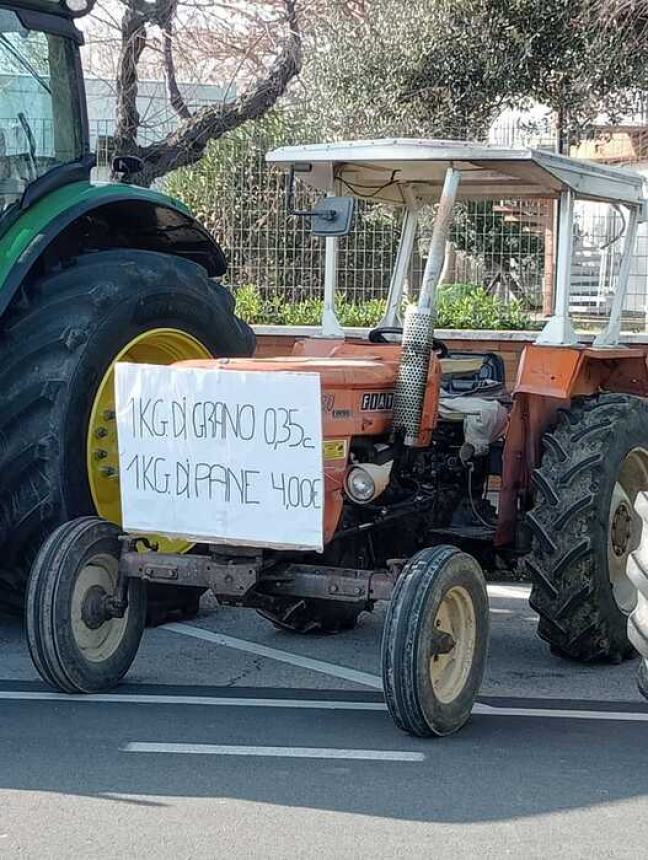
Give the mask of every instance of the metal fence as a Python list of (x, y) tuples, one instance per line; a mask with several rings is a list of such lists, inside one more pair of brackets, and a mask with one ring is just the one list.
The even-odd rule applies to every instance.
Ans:
[[(219, 239), (229, 255), (229, 280), (233, 286), (253, 284), (265, 295), (275, 295), (288, 302), (320, 296), (323, 280), (323, 241), (310, 235), (306, 220), (286, 214), (283, 175), (265, 164), (264, 154), (275, 146), (295, 142), (285, 135), (280, 138), (253, 130), (217, 142), (199, 168), (182, 171), (165, 181), (170, 191), (182, 197)], [(460, 204), (457, 208), (446, 282), (477, 284), (506, 302), (517, 302), (536, 322), (551, 312), (554, 268), (555, 204), (551, 201), (503, 200)], [(598, 329), (608, 311), (614, 289), (622, 241), (623, 225), (618, 211), (600, 204), (577, 203), (577, 228), (572, 276), (572, 310), (585, 328)], [(354, 232), (340, 242), (340, 291), (353, 302), (386, 296), (400, 232), (400, 215), (381, 206), (362, 204)], [(648, 125), (596, 129), (584, 140), (568, 139), (564, 147), (577, 156), (621, 163), (648, 161)], [(648, 231), (645, 224), (640, 228), (624, 314), (625, 330), (643, 330), (647, 327), (648, 279)], [(493, 127), (489, 141), (503, 145), (555, 148), (556, 130), (546, 118), (532, 120), (516, 117)], [(415, 296), (421, 279), (431, 219), (423, 218), (409, 279), (409, 295)], [(110, 153), (109, 125), (105, 122), (96, 137), (101, 163), (106, 163)], [(301, 188), (296, 199), (297, 208), (308, 208), (315, 197)]]
[[(285, 213), (284, 175), (264, 163), (265, 152), (288, 141), (253, 134), (219, 141), (198, 170), (184, 171), (166, 181), (169, 190), (182, 197), (217, 236), (229, 255), (229, 279), (233, 285), (254, 284), (265, 294), (277, 294), (290, 301), (321, 295), (324, 265), (322, 240), (311, 237), (306, 220)], [(518, 301), (534, 316), (539, 316), (543, 309), (546, 204), (535, 202), (506, 201), (458, 204), (452, 235), (453, 251), (446, 274), (447, 282), (480, 284), (507, 301)], [(354, 232), (340, 241), (339, 290), (353, 302), (386, 296), (400, 234), (401, 216), (396, 210), (361, 202)], [(408, 292), (416, 296), (425, 262), (432, 219), (423, 215), (409, 276)], [(296, 209), (308, 208), (318, 196), (298, 186)]]
[[(252, 135), (218, 141), (198, 170), (186, 170), (170, 177), (165, 184), (168, 190), (185, 200), (220, 241), (229, 258), (228, 279), (233, 286), (254, 285), (265, 295), (277, 295), (289, 301), (320, 297), (324, 270), (324, 242), (310, 234), (308, 219), (286, 214), (285, 179), (281, 171), (269, 168), (265, 162), (265, 152), (285, 141)], [(386, 296), (400, 232), (400, 213), (381, 207), (360, 204), (355, 230), (339, 242), (339, 289), (352, 302)], [(302, 210), (311, 208), (318, 196), (297, 182), (295, 208)], [(411, 277), (417, 278), (423, 264), (416, 254)]]

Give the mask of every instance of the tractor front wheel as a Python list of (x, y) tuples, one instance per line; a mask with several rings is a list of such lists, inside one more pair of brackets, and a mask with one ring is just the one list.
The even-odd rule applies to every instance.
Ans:
[(627, 634), (628, 617), (636, 604), (636, 589), (627, 574), (629, 556), (639, 543), (642, 522), (633, 509), (639, 492), (648, 489), (648, 402), (630, 395), (606, 393), (574, 401), (570, 409), (560, 410), (555, 428), (545, 435), (542, 462), (534, 474), (536, 505), (526, 516), (532, 536), (532, 549), (525, 562), (532, 581), (531, 604), (539, 615), (538, 633), (556, 653), (582, 662), (603, 659), (619, 661), (634, 653)]
[(28, 645), (33, 662), (42, 678), (57, 690), (68, 693), (93, 693), (109, 690), (119, 683), (130, 667), (138, 649), (144, 627), (146, 604), (144, 584), (139, 580), (130, 579), (128, 585), (128, 606), (122, 617), (115, 617), (106, 610), (106, 602), (116, 597), (120, 553), (119, 528), (99, 518), (85, 517), (66, 523), (55, 530), (42, 546), (34, 562), (27, 591), (26, 622)]
[(484, 675), (488, 646), (489, 612), (485, 579), (477, 560), (452, 546), (442, 545), (420, 551), (407, 563), (396, 584), (388, 609), (382, 638), (382, 675), (386, 702), (393, 720), (400, 729), (416, 736), (444, 736), (459, 730), (469, 718)]

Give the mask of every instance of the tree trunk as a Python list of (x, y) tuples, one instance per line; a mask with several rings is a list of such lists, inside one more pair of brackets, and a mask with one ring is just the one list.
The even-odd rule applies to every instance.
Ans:
[[(291, 80), (300, 72), (302, 63), (301, 36), (296, 13), (296, 0), (284, 0), (286, 14), (287, 34), (282, 50), (264, 76), (234, 100), (204, 107), (192, 114), (184, 101), (176, 80), (172, 43), (173, 20), (178, 0), (158, 0), (154, 4), (143, 0), (126, 0), (127, 6), (122, 22), (122, 48), (120, 53), (117, 86), (117, 118), (115, 136), (115, 153), (135, 155), (143, 160), (143, 170), (129, 179), (136, 184), (147, 186), (170, 171), (196, 162), (201, 158), (208, 143), (247, 122), (258, 118), (268, 111), (284, 93)], [(153, 23), (161, 27), (163, 34), (163, 50), (167, 86), (171, 105), (182, 120), (179, 127), (159, 141), (142, 147), (137, 141), (140, 119), (137, 108), (138, 76), (138, 63), (146, 43), (146, 23)]]

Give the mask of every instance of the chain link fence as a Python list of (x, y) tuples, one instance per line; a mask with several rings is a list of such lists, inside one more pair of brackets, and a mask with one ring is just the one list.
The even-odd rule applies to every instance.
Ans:
[[(166, 188), (186, 201), (221, 242), (229, 255), (229, 279), (233, 285), (252, 284), (264, 294), (280, 295), (290, 302), (321, 296), (324, 266), (323, 240), (310, 236), (308, 220), (286, 213), (284, 175), (265, 164), (266, 151), (293, 141), (251, 133), (218, 141), (198, 169), (184, 170), (166, 180)], [(481, 202), (458, 204), (452, 235), (452, 249), (445, 276), (446, 282), (481, 286), (506, 301), (518, 301), (533, 318), (540, 318), (543, 308), (546, 206), (542, 203), (513, 201)], [(349, 301), (360, 302), (387, 296), (401, 228), (401, 214), (391, 208), (360, 202), (354, 231), (339, 242), (339, 290)], [(415, 297), (420, 287), (432, 222), (431, 213), (423, 213), (408, 280), (409, 296)], [(318, 197), (297, 183), (295, 209), (309, 209)]]
[[(185, 200), (223, 245), (229, 257), (229, 281), (233, 286), (252, 285), (262, 293), (292, 303), (321, 296), (324, 266), (323, 240), (310, 236), (308, 220), (286, 214), (283, 173), (266, 166), (264, 153), (277, 146), (306, 140), (298, 136), (268, 134), (253, 127), (216, 142), (198, 167), (178, 171), (165, 180), (167, 190)], [(524, 200), (500, 200), (458, 204), (445, 278), (448, 283), (478, 285), (504, 302), (520, 306), (531, 320), (538, 323), (552, 311), (555, 246), (556, 204), (552, 201)], [(624, 216), (611, 206), (578, 202), (572, 276), (572, 311), (582, 327), (596, 330), (602, 326), (613, 296), (623, 240)], [(351, 303), (386, 297), (400, 234), (401, 215), (384, 207), (361, 203), (354, 232), (340, 242), (339, 290)], [(648, 127), (635, 118), (635, 125), (594, 128), (584, 140), (565, 139), (563, 149), (576, 156), (642, 168), (644, 160), (648, 169)], [(489, 142), (510, 147), (533, 146), (555, 150), (558, 133), (548, 115), (530, 118), (523, 115), (503, 119), (491, 129)], [(643, 331), (647, 326), (648, 282), (648, 229), (642, 224), (637, 242), (624, 312), (624, 330)], [(431, 219), (423, 216), (408, 281), (409, 296), (416, 297), (424, 266)], [(110, 125), (107, 120), (94, 130), (100, 165), (107, 165), (110, 154)], [(295, 208), (308, 209), (317, 198), (298, 184)]]

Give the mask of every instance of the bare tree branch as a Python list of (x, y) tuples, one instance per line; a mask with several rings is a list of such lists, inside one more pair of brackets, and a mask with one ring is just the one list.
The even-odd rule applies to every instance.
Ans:
[(606, 0), (602, 3), (592, 0), (594, 8), (598, 8), (601, 18), (604, 22), (614, 26), (623, 26), (629, 36), (645, 37), (648, 30), (648, 0)]
[(182, 95), (177, 82), (173, 49), (173, 40), (174, 18), (177, 8), (177, 1), (173, 0), (168, 6), (162, 28), (164, 69), (167, 89), (171, 106), (182, 121), (191, 118), (191, 113)]
[[(247, 122), (258, 118), (272, 107), (299, 73), (302, 65), (302, 37), (296, 6), (310, 27), (324, 0), (223, 0), (119, 0), (111, 0), (104, 16), (94, 16), (102, 27), (93, 43), (98, 47), (96, 62), (98, 69), (115, 66), (116, 111), (114, 141), (115, 154), (139, 155), (145, 167), (132, 181), (146, 185), (176, 168), (195, 163), (202, 155), (208, 143)], [(205, 82), (230, 81), (222, 100), (194, 111), (189, 105), (186, 92), (179, 83), (184, 77)], [(140, 74), (158, 78), (161, 70), (164, 74), (169, 101), (151, 116), (143, 109), (138, 94)], [(168, 106), (181, 121), (179, 126), (161, 140), (148, 144), (142, 141), (142, 132), (154, 132), (168, 120)], [(363, 17), (371, 0), (340, 0), (349, 15)], [(117, 51), (110, 53), (110, 29), (116, 31)], [(121, 21), (111, 19), (114, 8), (121, 9)]]
[(617, 16), (633, 17), (638, 16), (648, 17), (648, 0), (606, 0), (603, 5), (603, 13), (610, 14)]
[(173, 55), (172, 38), (172, 33), (167, 30), (163, 34), (164, 48), (164, 66), (167, 89), (171, 106), (178, 116), (184, 120), (190, 118), (191, 113), (182, 95), (177, 82)]
[(258, 118), (271, 108), (284, 93), (289, 83), (301, 70), (302, 59), (301, 36), (297, 17), (296, 0), (284, 0), (287, 34), (282, 49), (264, 76), (232, 101), (204, 107), (185, 118), (178, 128), (160, 141), (146, 146), (136, 145), (137, 111), (135, 102), (137, 91), (137, 63), (146, 39), (141, 9), (146, 8), (148, 19), (163, 28), (170, 0), (160, 0), (155, 4), (149, 4), (142, 0), (127, 0), (128, 4), (122, 29), (123, 49), (120, 58), (120, 71), (118, 85), (118, 132), (115, 137), (119, 152), (139, 155), (144, 160), (144, 169), (135, 178), (136, 183), (146, 185), (174, 169), (195, 163), (202, 155), (208, 143), (248, 121)]
[(146, 16), (132, 7), (127, 7), (122, 18), (121, 32), (122, 44), (119, 60), (116, 88), (117, 103), (116, 103), (115, 147), (120, 154), (132, 154), (137, 146), (136, 141), (140, 120), (137, 105), (138, 84), (137, 65), (146, 44)]

